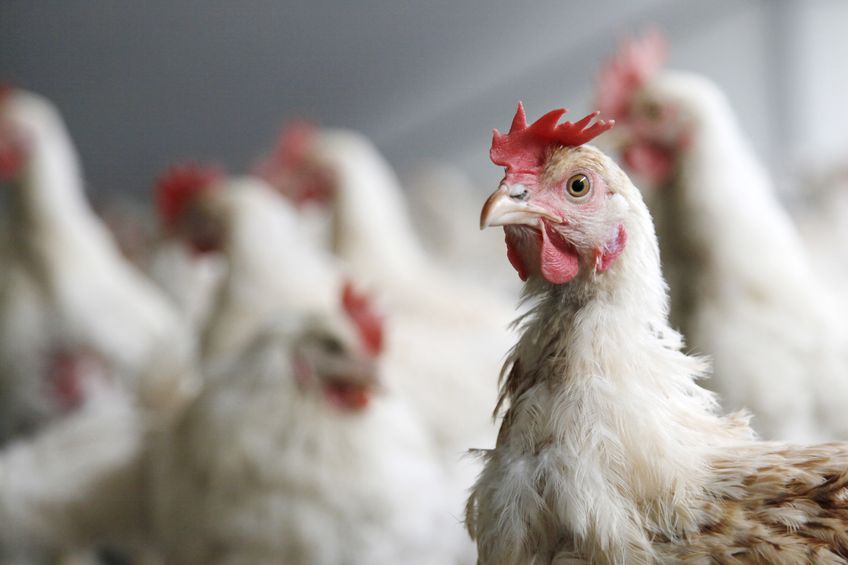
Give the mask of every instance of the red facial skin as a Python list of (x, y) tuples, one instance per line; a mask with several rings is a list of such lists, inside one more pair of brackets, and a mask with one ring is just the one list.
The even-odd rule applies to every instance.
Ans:
[(283, 129), (274, 150), (255, 167), (255, 174), (264, 179), (298, 207), (314, 204), (323, 207), (329, 206), (335, 199), (335, 178), (330, 170), (311, 159), (310, 154), (318, 130), (314, 124), (303, 120), (296, 120)]
[(322, 385), (325, 397), (330, 404), (343, 411), (354, 412), (358, 412), (364, 410), (370, 403), (372, 393), (371, 388), (341, 380), (331, 380)]
[(29, 151), (25, 133), (18, 128), (11, 122), (2, 118), (2, 112), (3, 108), (14, 93), (14, 87), (6, 83), (0, 83), (0, 182), (7, 182), (12, 181), (19, 177), (27, 160)]
[[(536, 226), (520, 225), (505, 225), (508, 258), (522, 280), (526, 280), (532, 275), (540, 275), (551, 284), (565, 284), (579, 274), (582, 263), (598, 272), (605, 272), (622, 252), (626, 244), (627, 235), (623, 225), (615, 224), (608, 237), (589, 249), (580, 249), (572, 242), (586, 239), (580, 234), (579, 223), (587, 216), (602, 213), (605, 201), (612, 196), (602, 178), (592, 171), (581, 168), (567, 171), (562, 179), (557, 179), (551, 182), (540, 181), (541, 174), (525, 173), (507, 175), (502, 182), (510, 186), (520, 183), (528, 189), (530, 202), (558, 220), (540, 217)], [(568, 196), (565, 187), (569, 179), (576, 174), (584, 174), (589, 178), (592, 188), (590, 193), (582, 198)]]
[(320, 380), (319, 386), (326, 401), (333, 407), (341, 411), (354, 413), (362, 411), (368, 407), (374, 392), (374, 386), (360, 382), (354, 378), (349, 378), (344, 375), (339, 375), (335, 377), (319, 377), (316, 373), (314, 368), (306, 357), (296, 353), (292, 362), (296, 382), (303, 389), (313, 386), (316, 381)]
[(27, 160), (28, 154), (28, 145), (23, 134), (9, 124), (0, 124), (0, 182), (7, 182), (12, 181), (19, 177)]
[(622, 157), (627, 167), (653, 185), (658, 186), (664, 184), (671, 176), (674, 169), (675, 159), (675, 153), (673, 149), (664, 145), (646, 140), (642, 140), (631, 144), (625, 148)]
[(316, 205), (320, 207), (329, 207), (335, 199), (335, 179), (331, 171), (306, 159), (294, 162), (287, 162), (265, 172), (262, 177), (294, 204), (299, 208), (310, 205)]
[(690, 145), (692, 137), (683, 113), (671, 104), (661, 105), (652, 103), (646, 107), (643, 103), (641, 108), (634, 109), (622, 123), (630, 139), (624, 147), (622, 156), (626, 166), (636, 174), (657, 188), (670, 181), (675, 172), (681, 153), (685, 152)]

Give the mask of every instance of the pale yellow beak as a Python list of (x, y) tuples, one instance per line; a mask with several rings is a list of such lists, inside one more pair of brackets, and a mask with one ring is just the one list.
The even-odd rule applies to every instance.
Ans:
[(527, 192), (521, 187), (513, 187), (503, 184), (488, 197), (481, 211), (480, 224), (480, 230), (490, 227), (521, 224), (537, 227), (541, 218), (546, 218), (556, 222), (561, 221), (545, 209), (527, 202), (521, 195)]

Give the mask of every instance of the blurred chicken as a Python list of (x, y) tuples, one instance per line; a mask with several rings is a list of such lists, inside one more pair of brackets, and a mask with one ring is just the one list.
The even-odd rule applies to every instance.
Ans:
[(165, 236), (155, 244), (145, 268), (146, 272), (170, 300), (179, 314), (188, 326), (198, 332), (204, 327), (213, 308), (216, 294), (226, 271), (226, 261), (216, 253), (198, 253), (174, 237)]
[(755, 441), (744, 417), (718, 415), (714, 396), (694, 383), (705, 372), (705, 362), (681, 352), (681, 337), (667, 324), (668, 301), (650, 215), (636, 187), (613, 161), (594, 147), (584, 145), (613, 125), (606, 121), (593, 122), (594, 113), (576, 122), (557, 125), (565, 110), (552, 110), (528, 126), (521, 105), (507, 134), (495, 132), (490, 155), (494, 163), (506, 168), (504, 180), (483, 206), (481, 226), (504, 226), (511, 262), (527, 282), (524, 293), (535, 305), (522, 324), (523, 335), (510, 357), (500, 399), (507, 407), (495, 449), (485, 453), (486, 467), (469, 499), (467, 523), (478, 544), (479, 565), (505, 565), (585, 563), (790, 563), (797, 564), (842, 563), (848, 559), (848, 505), (845, 488), (848, 477), (848, 443), (807, 447)]
[(196, 194), (223, 177), (223, 171), (212, 165), (201, 167), (194, 164), (187, 164), (172, 168), (158, 180), (155, 189), (155, 209), (160, 222), (161, 237), (150, 257), (146, 270), (154, 280), (177, 307), (178, 311), (196, 332), (200, 332), (207, 322), (215, 301), (215, 296), (226, 271), (226, 260), (219, 252), (221, 234), (217, 233), (217, 223), (208, 222), (204, 214), (194, 212), (194, 208), (188, 205)]
[(381, 378), (376, 357), (380, 346), (378, 320), (348, 287), (344, 300), (350, 319), (337, 314), (289, 312), (259, 334), (241, 357), (224, 367), (177, 426), (162, 453), (161, 481), (157, 481), (155, 523), (168, 563), (328, 565), (430, 564), (473, 563), (473, 551), (461, 530), (452, 478), (444, 470), (425, 427)]
[(132, 395), (115, 386), (97, 366), (81, 370), (81, 385), (86, 391), (82, 405), (76, 410), (43, 426), (26, 438), (8, 442), (0, 452), (0, 546), (0, 563), (52, 563), (71, 554), (92, 559), (91, 547), (105, 543), (130, 545), (141, 543), (141, 460), (145, 436), (145, 423)]
[(255, 339), (258, 331), (267, 325), (269, 319), (295, 308), (314, 308), (324, 311), (332, 310), (339, 292), (338, 273), (329, 256), (306, 237), (298, 217), (285, 200), (265, 182), (255, 177), (227, 178), (203, 167), (186, 165), (173, 168), (160, 179), (156, 190), (160, 211), (176, 236), (189, 248), (208, 256), (221, 255), (226, 265), (221, 281), (214, 293), (202, 334), (202, 353), (206, 362), (213, 364), (240, 356), (247, 345)]
[(843, 316), (848, 315), (848, 295), (845, 291), (848, 287), (848, 170), (844, 163), (820, 168), (817, 173), (811, 170), (802, 172), (796, 180), (799, 190), (792, 212), (813, 265), (822, 276), (830, 288), (837, 289), (843, 311)]
[(665, 50), (661, 38), (655, 34), (628, 45), (601, 73), (598, 97), (600, 110), (619, 122), (624, 162), (654, 186), (649, 198), (657, 224), (664, 269), (671, 289), (672, 323), (682, 331), (693, 350), (713, 356), (715, 375), (710, 383), (731, 409), (748, 408), (754, 413), (754, 426), (768, 438), (795, 439), (848, 437), (848, 333), (836, 314), (836, 300), (813, 270), (795, 227), (775, 196), (772, 184), (744, 137), (723, 94), (708, 79), (689, 73), (659, 72)]
[(318, 205), (330, 216), (331, 249), (355, 279), (373, 289), (390, 313), (390, 341), (385, 358), (387, 366), (405, 375), (401, 385), (409, 398), (419, 406), (438, 436), (440, 444), (457, 454), (471, 446), (490, 444), (495, 436), (489, 413), (494, 396), (494, 385), (502, 354), (514, 341), (507, 328), (514, 311), (507, 300), (482, 288), (468, 285), (438, 268), (423, 251), (410, 222), (402, 191), (392, 170), (370, 142), (355, 132), (330, 130), (304, 130), (300, 125), (294, 137), (290, 131), (283, 134), (278, 148), (262, 161), (258, 172), (302, 208)]
[[(71, 542), (63, 536), (86, 529), (84, 514), (56, 512), (64, 499), (93, 513), (101, 505), (85, 498), (93, 492), (106, 491), (107, 476), (122, 472), (149, 430), (165, 423), (193, 393), (195, 385), (189, 337), (164, 299), (123, 257), (85, 200), (77, 157), (58, 112), (42, 96), (11, 89), (0, 100), (0, 190), (7, 201), (7, 254), (2, 258), (0, 292), (0, 452), (3, 477), (0, 514), (7, 516), (2, 529), (24, 547), (30, 544), (24, 532), (34, 529), (32, 546), (52, 551)], [(90, 393), (106, 388), (108, 400), (88, 398)], [(103, 386), (91, 386), (92, 378)]]
[(494, 232), (474, 233), (474, 227), (468, 223), (468, 218), (476, 216), (480, 192), (460, 169), (445, 163), (432, 163), (419, 167), (406, 178), (404, 183), (409, 195), (409, 209), (412, 220), (428, 252), (447, 270), (491, 289), (497, 289), (510, 296), (517, 296), (520, 288), (508, 265), (503, 262), (496, 252), (502, 249), (502, 239)]
[(425, 252), (413, 228), (403, 191), (392, 169), (369, 140), (354, 131), (315, 129), (303, 131), (304, 125), (299, 124), (295, 140), (289, 131), (284, 132), (279, 145), (258, 167), (259, 173), (303, 210), (318, 206), (330, 215), (330, 247), (359, 280), (380, 290), (393, 311), (409, 312), (431, 319), (436, 318), (455, 324), (473, 325), (480, 322), (506, 324), (511, 320), (513, 309), (505, 297), (479, 287), (468, 285), (438, 267)]

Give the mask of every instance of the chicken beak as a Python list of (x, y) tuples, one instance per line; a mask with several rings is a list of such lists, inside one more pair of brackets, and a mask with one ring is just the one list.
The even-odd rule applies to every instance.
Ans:
[(480, 230), (490, 227), (521, 224), (537, 227), (541, 218), (546, 218), (556, 222), (561, 221), (545, 209), (530, 203), (517, 195), (527, 193), (522, 191), (512, 195), (509, 185), (503, 184), (488, 197), (481, 211), (480, 224)]

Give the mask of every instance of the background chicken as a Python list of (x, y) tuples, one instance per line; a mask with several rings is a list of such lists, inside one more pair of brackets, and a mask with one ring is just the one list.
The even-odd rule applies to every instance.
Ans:
[(523, 322), (521, 339), (508, 360), (509, 373), (500, 393), (507, 406), (496, 448), (485, 454), (486, 466), (469, 500), (467, 522), (478, 544), (481, 564), (596, 562), (605, 563), (731, 561), (751, 563), (789, 562), (806, 563), (837, 562), (848, 557), (843, 477), (848, 469), (848, 444), (833, 444), (804, 448), (755, 441), (744, 417), (717, 415), (714, 396), (694, 383), (704, 371), (704, 361), (682, 354), (680, 336), (667, 324), (667, 299), (651, 217), (636, 188), (612, 160), (586, 143), (611, 127), (611, 122), (592, 122), (593, 113), (576, 122), (557, 125), (565, 110), (553, 110), (528, 126), (521, 105), (507, 134), (494, 133), (491, 160), (506, 169), (504, 180), (483, 207), (482, 226), (504, 226), (511, 262), (527, 279), (525, 293), (535, 304)]
[(164, 299), (122, 256), (85, 200), (76, 154), (57, 111), (45, 99), (25, 91), (8, 91), (0, 102), (0, 145), (7, 215), (0, 299), (0, 455), (0, 520), (4, 524), (0, 552), (7, 559), (55, 559), (76, 548), (87, 549), (105, 541), (126, 542), (122, 526), (139, 518), (134, 512), (136, 468), (147, 432), (161, 425), (192, 395), (195, 384), (189, 338)]
[(657, 224), (664, 269), (671, 289), (671, 319), (695, 351), (712, 356), (715, 376), (708, 384), (719, 393), (730, 409), (750, 408), (754, 415), (754, 426), (767, 437), (788, 439), (846, 437), (848, 422), (843, 413), (848, 399), (848, 337), (836, 314), (837, 300), (813, 270), (797, 230), (777, 199), (770, 180), (750, 148), (720, 90), (707, 79), (690, 73), (660, 72), (664, 48), (659, 35), (648, 35), (643, 40), (625, 45), (618, 57), (603, 70), (599, 85), (599, 107), (626, 129), (621, 133), (624, 162), (653, 185), (650, 199)]
[(382, 378), (375, 358), (380, 342), (373, 340), (376, 320), (348, 290), (344, 299), (350, 319), (324, 312), (289, 312), (255, 338), (243, 355), (216, 377), (176, 427), (161, 459), (162, 471), (157, 491), (156, 527), (169, 563), (261, 563), (282, 561), (293, 564), (392, 564), (400, 562), (428, 564), (471, 563), (470, 549), (456, 517), (459, 507), (455, 483), (443, 466), (425, 426)]
[(81, 373), (81, 386), (86, 390), (81, 406), (63, 417), (54, 419), (26, 437), (6, 443), (0, 453), (0, 543), (0, 563), (51, 563), (71, 554), (93, 556), (91, 550), (100, 544), (130, 545), (143, 543), (141, 532), (143, 511), (138, 497), (142, 487), (141, 461), (147, 425), (133, 395), (115, 386), (96, 367)]
[(844, 291), (848, 286), (848, 173), (843, 162), (826, 166), (808, 167), (797, 174), (794, 180), (798, 190), (791, 211), (813, 266), (830, 288), (837, 290), (842, 308), (848, 308), (848, 299)]
[(306, 236), (296, 214), (282, 197), (261, 179), (254, 177), (227, 177), (213, 173), (211, 168), (186, 165), (174, 167), (160, 179), (156, 190), (162, 217), (183, 243), (183, 247), (212, 256), (219, 255), (225, 266), (221, 281), (210, 297), (211, 304), (201, 331), (202, 353), (206, 363), (213, 364), (240, 356), (270, 319), (293, 308), (313, 308), (326, 311), (334, 307), (339, 292), (338, 273), (329, 257)]
[(0, 381), (4, 394), (0, 395), (0, 440), (30, 431), (51, 417), (74, 407), (82, 400), (78, 367), (94, 362), (104, 364), (108, 374), (120, 374), (127, 389), (137, 391), (143, 404), (168, 410), (192, 388), (190, 342), (176, 316), (156, 289), (125, 261), (85, 200), (76, 154), (57, 111), (43, 97), (17, 90), (8, 92), (0, 102), (0, 143), (8, 154), (17, 152), (3, 189), (8, 199), (9, 254), (3, 260), (3, 278), (0, 290)]
[(300, 148), (292, 150), (292, 133), (283, 134), (281, 146), (264, 160), (259, 170), (270, 182), (303, 208), (311, 204), (323, 207), (329, 215), (331, 249), (351, 276), (376, 293), (390, 316), (385, 362), (387, 369), (405, 376), (398, 382), (405, 395), (420, 408), (439, 438), (439, 443), (457, 456), (471, 445), (490, 445), (494, 435), (489, 412), (494, 396), (494, 384), (503, 351), (513, 343), (507, 327), (513, 317), (512, 308), (501, 296), (466, 283), (441, 270), (424, 252), (410, 222), (403, 194), (393, 171), (369, 141), (359, 134), (346, 131), (322, 130), (300, 132), (296, 140)]

